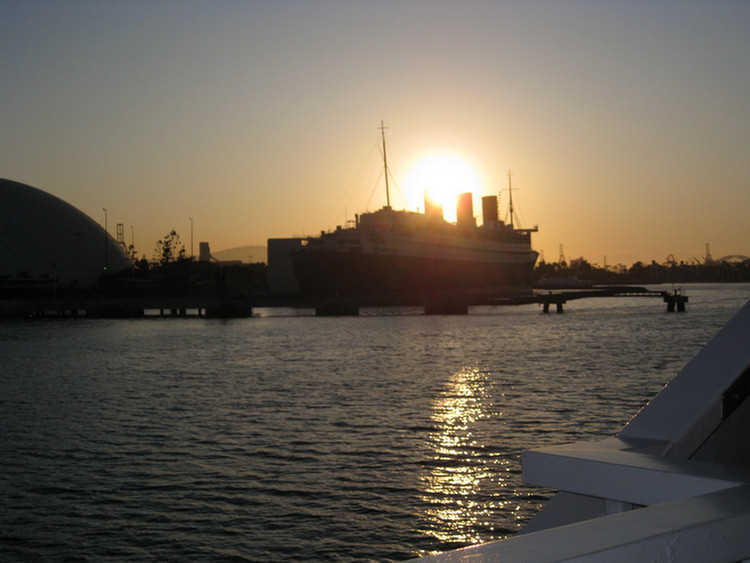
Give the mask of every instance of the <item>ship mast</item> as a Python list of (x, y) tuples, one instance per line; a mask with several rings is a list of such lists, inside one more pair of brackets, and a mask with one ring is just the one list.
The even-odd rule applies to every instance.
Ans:
[(520, 221), (518, 221), (518, 217), (516, 217), (516, 222), (519, 223), (519, 229), (515, 229), (514, 222), (514, 216), (515, 214), (513, 206), (512, 195), (513, 190), (512, 185), (512, 174), (510, 170), (508, 171), (509, 189), (508, 187), (509, 195), (509, 205), (510, 225), (511, 229), (518, 233), (523, 234), (528, 234), (534, 232), (538, 232), (538, 227), (536, 226), (532, 228), (520, 228)]
[(510, 226), (512, 230), (514, 227), (513, 218), (514, 214), (512, 196), (512, 174), (510, 170), (508, 171), (509, 189), (509, 204)]
[(384, 133), (385, 129), (383, 121), (381, 118), (381, 125), (379, 129), (381, 130), (382, 144), (383, 149), (384, 171), (385, 177), (386, 199), (386, 208), (391, 209), (390, 200), (388, 178), (388, 170), (387, 161), (386, 146)]

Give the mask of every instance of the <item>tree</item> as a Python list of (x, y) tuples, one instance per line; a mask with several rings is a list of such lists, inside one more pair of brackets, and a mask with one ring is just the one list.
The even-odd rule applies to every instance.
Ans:
[(167, 266), (169, 264), (186, 258), (186, 253), (185, 248), (182, 244), (179, 236), (174, 229), (170, 233), (156, 243), (154, 261), (163, 266)]

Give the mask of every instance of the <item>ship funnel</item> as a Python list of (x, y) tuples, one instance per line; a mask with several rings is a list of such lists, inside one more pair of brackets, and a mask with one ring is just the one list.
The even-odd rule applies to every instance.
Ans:
[(497, 196), (491, 195), (482, 197), (483, 226), (491, 227), (498, 223), (499, 214), (498, 213), (498, 200)]
[(431, 200), (428, 195), (427, 191), (425, 190), (424, 195), (425, 215), (432, 218), (443, 219), (443, 210), (442, 206)]
[(476, 224), (473, 214), (473, 198), (471, 192), (458, 194), (457, 203), (457, 225), (462, 226), (468, 225), (475, 226)]

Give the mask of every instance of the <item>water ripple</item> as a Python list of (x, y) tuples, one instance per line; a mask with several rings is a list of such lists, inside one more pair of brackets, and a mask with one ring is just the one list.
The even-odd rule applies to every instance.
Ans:
[(563, 315), (541, 315), (535, 307), (498, 309), (464, 317), (385, 316), (333, 319), (266, 317), (219, 323), (197, 319), (128, 321), (18, 322), (0, 323), (0, 353), (4, 363), (0, 376), (0, 497), (0, 558), (4, 561), (338, 561), (395, 561), (513, 534), (552, 494), (520, 483), (520, 452), (531, 447), (611, 435), (660, 389), (750, 295), (749, 285), (695, 288), (700, 302), (683, 315), (667, 315), (649, 300), (578, 303)]

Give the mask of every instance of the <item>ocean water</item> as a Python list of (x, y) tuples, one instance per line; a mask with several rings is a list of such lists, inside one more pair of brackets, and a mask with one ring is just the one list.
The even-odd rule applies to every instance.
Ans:
[(0, 561), (249, 561), (261, 563), (283, 561), (397, 561), (508, 536), (534, 515), (553, 492), (521, 484), (520, 457), (522, 449), (612, 435), (658, 392), (750, 297), (750, 284), (685, 286), (690, 299), (686, 313), (666, 313), (664, 304), (654, 298), (590, 299), (567, 303), (565, 314), (543, 314), (537, 306), (471, 309), (469, 316), (423, 316), (413, 309), (370, 309), (353, 318), (314, 318), (305, 311), (262, 310), (256, 318), (229, 321), (161, 318), (133, 320), (47, 320), (0, 322)]

